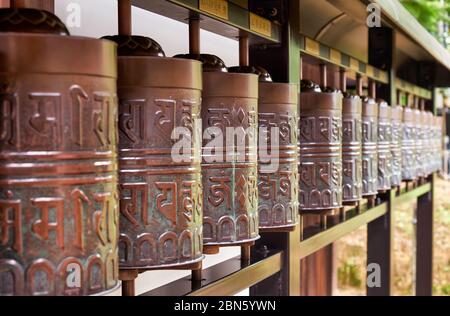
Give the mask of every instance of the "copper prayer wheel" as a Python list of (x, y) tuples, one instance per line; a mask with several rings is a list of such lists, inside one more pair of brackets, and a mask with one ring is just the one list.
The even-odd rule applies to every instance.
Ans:
[[(148, 38), (133, 36), (111, 36), (119, 45), (118, 72), (119, 119), (119, 170), (120, 208), (121, 212), (119, 248), (120, 268), (145, 270), (154, 269), (181, 268), (187, 269), (203, 259), (202, 218), (202, 191), (200, 163), (201, 129), (200, 113), (201, 105), (202, 71), (201, 63), (193, 60), (161, 57), (164, 53), (157, 43)], [(177, 148), (179, 144), (185, 146), (184, 152)]]
[(379, 102), (378, 129), (378, 191), (382, 192), (391, 189), (392, 165), (392, 157), (391, 148), (392, 136), (391, 107), (385, 102)]
[(304, 212), (333, 210), (342, 207), (342, 94), (338, 91), (327, 90), (323, 91), (311, 82), (302, 80), (302, 91), (300, 95), (301, 112), (300, 117), (300, 153), (301, 157), (300, 168), (300, 191), (299, 196), (300, 210)]
[[(11, 30), (7, 33), (0, 33), (0, 104), (1, 108), (0, 165), (0, 295), (100, 295), (118, 287), (118, 223), (119, 215), (117, 185), (117, 146), (116, 49), (115, 44), (109, 41), (66, 36), (62, 22), (48, 12), (25, 9), (0, 10), (1, 25), (23, 23), (18, 34)], [(52, 32), (48, 26), (56, 27)]]
[[(204, 61), (202, 118), (204, 135), (209, 135), (203, 142), (202, 178), (204, 193), (203, 241), (208, 253), (213, 253), (223, 246), (235, 246), (252, 243), (259, 238), (258, 197), (257, 139), (258, 101), (258, 76), (253, 74), (231, 73), (220, 71), (209, 71), (208, 64)], [(216, 69), (224, 69), (219, 65), (223, 63), (216, 60), (209, 64), (220, 66)]]
[(405, 181), (411, 181), (415, 180), (417, 176), (416, 167), (417, 163), (416, 152), (416, 135), (417, 131), (415, 123), (415, 117), (414, 110), (410, 108), (406, 107), (403, 111), (403, 126), (402, 149), (402, 179)]
[(391, 108), (392, 130), (392, 139), (390, 147), (391, 151), (392, 159), (392, 167), (391, 186), (396, 187), (400, 186), (402, 181), (402, 148), (401, 150), (403, 127), (403, 107), (399, 106), (394, 106)]
[[(259, 230), (286, 230), (293, 229), (298, 222), (298, 194), (299, 190), (298, 173), (298, 152), (297, 148), (298, 130), (298, 85), (281, 83), (259, 82), (259, 120), (260, 144), (258, 166), (259, 210)], [(266, 146), (267, 150), (261, 150), (261, 139)], [(273, 142), (273, 137), (278, 137), (277, 142)], [(272, 128), (278, 129), (273, 132)]]
[(416, 156), (416, 176), (420, 178), (425, 176), (424, 163), (425, 159), (424, 146), (424, 127), (423, 129), (424, 122), (421, 110), (414, 110), (414, 114), (416, 130), (416, 136), (414, 144), (415, 144)]
[(362, 126), (361, 122), (362, 118), (362, 102), (360, 96), (354, 96), (349, 94), (345, 94), (343, 100), (343, 138), (342, 147), (343, 169), (343, 200), (344, 204), (353, 204), (362, 198)]
[(433, 167), (433, 157), (434, 135), (434, 131), (433, 133), (434, 127), (434, 116), (430, 111), (426, 111), (426, 136), (425, 140), (426, 152), (427, 157), (426, 160), (426, 172), (427, 176), (433, 173), (434, 172)]
[(362, 153), (363, 175), (363, 197), (373, 198), (378, 192), (378, 140), (378, 105), (374, 99), (366, 97), (363, 98), (362, 115)]

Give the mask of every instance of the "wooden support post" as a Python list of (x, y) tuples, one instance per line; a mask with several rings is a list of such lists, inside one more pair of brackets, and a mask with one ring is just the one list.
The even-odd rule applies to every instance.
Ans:
[(421, 296), (432, 296), (433, 286), (433, 222), (435, 206), (434, 197), (435, 192), (434, 187), (436, 179), (436, 174), (430, 175), (430, 180), (432, 184), (430, 192), (418, 198), (416, 225), (416, 295)]
[[(388, 209), (386, 214), (368, 224), (368, 233), (367, 242), (368, 250), (367, 254), (368, 274), (367, 294), (370, 296), (388, 296), (392, 294), (392, 273), (393, 249), (392, 245), (393, 241), (394, 212), (395, 190), (389, 190), (385, 193), (379, 195), (382, 202), (387, 202)], [(389, 76), (389, 84), (378, 87), (372, 82), (371, 87), (372, 93), (376, 93), (379, 97), (392, 105), (396, 100), (395, 74), (396, 68), (395, 49), (395, 31), (387, 27), (380, 28), (369, 28), (369, 64), (388, 72)], [(369, 282), (379, 277), (380, 284)]]
[(138, 270), (120, 270), (119, 273), (119, 278), (122, 282), (122, 296), (135, 296), (135, 281), (139, 274)]

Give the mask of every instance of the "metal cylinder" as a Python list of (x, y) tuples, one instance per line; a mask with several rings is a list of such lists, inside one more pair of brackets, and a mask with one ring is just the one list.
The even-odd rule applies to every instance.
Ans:
[(378, 154), (377, 150), (378, 132), (378, 105), (374, 99), (367, 97), (363, 99), (362, 112), (362, 153), (363, 175), (363, 197), (373, 197), (377, 195), (378, 191)]
[(414, 111), (410, 108), (406, 107), (403, 111), (403, 126), (402, 149), (402, 179), (405, 181), (411, 181), (415, 180), (417, 176), (416, 169), (417, 160), (416, 155), (416, 133), (415, 116)]
[(435, 171), (439, 172), (442, 171), (443, 167), (443, 146), (442, 142), (443, 132), (443, 125), (444, 121), (443, 117), (439, 116), (435, 116), (436, 134), (436, 145), (435, 154), (436, 160)]
[(322, 92), (316, 88), (311, 89), (302, 81), (302, 91), (300, 95), (301, 112), (300, 129), (300, 152), (301, 156), (300, 169), (300, 191), (299, 195), (300, 211), (315, 211), (330, 210), (342, 207), (342, 94), (336, 91), (330, 92)]
[(258, 76), (253, 74), (244, 74), (215, 71), (203, 71), (203, 95), (202, 114), (204, 137), (203, 146), (202, 179), (204, 190), (204, 207), (203, 228), (204, 244), (211, 247), (237, 245), (252, 242), (259, 238), (257, 166)]
[(121, 206), (119, 253), (121, 269), (157, 269), (161, 268), (186, 267), (203, 259), (202, 250), (202, 192), (200, 163), (201, 129), (200, 115), (202, 82), (201, 63), (193, 60), (143, 56), (123, 56), (118, 59), (119, 78), (118, 83), (118, 94), (120, 99), (119, 114), (119, 154)]
[(396, 187), (400, 186), (402, 181), (402, 148), (401, 150), (403, 127), (403, 106), (394, 106), (391, 108), (392, 128), (392, 139), (390, 145), (391, 152), (392, 158), (392, 167), (391, 186)]
[(294, 228), (298, 222), (298, 194), (299, 190), (298, 173), (298, 153), (297, 149), (298, 129), (298, 85), (292, 84), (261, 82), (259, 86), (259, 131), (258, 174), (259, 202), (259, 230), (281, 230)]
[(117, 116), (116, 79), (116, 46), (110, 41), (56, 35), (0, 33), (0, 105), (1, 109), (0, 160), (0, 295), (80, 295), (101, 294), (118, 287), (118, 218), (116, 122)]
[(385, 191), (391, 189), (392, 165), (392, 155), (391, 150), (392, 134), (391, 107), (385, 102), (379, 102), (378, 129), (378, 191)]
[(430, 175), (432, 171), (432, 145), (433, 147), (432, 140), (431, 119), (430, 115), (432, 116), (431, 112), (427, 111), (421, 111), (422, 116), (423, 128), (423, 137), (422, 137), (424, 153), (424, 160), (423, 164), (424, 172), (424, 176), (426, 177)]
[(425, 163), (424, 140), (424, 117), (421, 110), (414, 110), (414, 115), (416, 130), (415, 140), (414, 145), (415, 143), (416, 157), (416, 176), (420, 178), (425, 176), (424, 161)]
[(342, 147), (343, 169), (343, 200), (344, 204), (351, 204), (359, 201), (362, 197), (362, 112), (362, 102), (360, 96), (354, 96), (349, 94), (345, 94), (343, 100), (343, 136)]

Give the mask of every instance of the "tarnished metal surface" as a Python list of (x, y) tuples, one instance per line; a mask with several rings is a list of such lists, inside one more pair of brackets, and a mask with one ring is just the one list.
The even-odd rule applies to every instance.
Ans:
[(378, 125), (378, 190), (381, 191), (389, 190), (391, 188), (392, 166), (392, 157), (391, 148), (392, 136), (391, 107), (385, 102), (380, 102), (379, 106)]
[(421, 114), (424, 116), (424, 136), (423, 138), (425, 155), (424, 164), (425, 174), (426, 176), (430, 175), (433, 171), (433, 146), (434, 142), (433, 135), (433, 122), (434, 118), (433, 114), (429, 111), (425, 111)]
[[(298, 136), (298, 85), (277, 83), (259, 83), (259, 130), (261, 134), (264, 128), (266, 133), (259, 135), (267, 146), (267, 151), (259, 151), (258, 170), (259, 206), (259, 224), (260, 230), (269, 229), (283, 229), (295, 227), (298, 222), (298, 198), (299, 186), (297, 142)], [(278, 146), (272, 146), (272, 137), (278, 137)], [(272, 133), (272, 128), (279, 128), (278, 135)], [(279, 158), (275, 157), (278, 152)]]
[(425, 177), (425, 157), (426, 159), (424, 144), (425, 137), (424, 130), (424, 117), (421, 110), (416, 109), (414, 112), (414, 116), (416, 131), (414, 145), (415, 143), (416, 159), (416, 177)]
[(377, 149), (378, 133), (378, 105), (374, 99), (363, 97), (362, 116), (362, 151), (363, 173), (363, 197), (372, 197), (378, 194), (378, 153)]
[(397, 187), (401, 185), (402, 179), (402, 150), (401, 150), (403, 127), (403, 107), (399, 106), (394, 106), (391, 108), (392, 128), (392, 139), (390, 147), (391, 151), (392, 159), (392, 169), (391, 184), (393, 187)]
[(300, 188), (299, 199), (301, 211), (311, 211), (330, 210), (342, 207), (342, 94), (338, 92), (321, 92), (310, 82), (303, 81), (300, 97), (301, 110), (300, 131)]
[[(202, 259), (202, 190), (200, 164), (201, 125), (200, 118), (202, 80), (201, 75), (201, 63), (197, 61), (171, 58), (123, 56), (118, 59), (119, 72), (118, 93), (120, 99), (119, 112), (119, 142), (120, 191), (121, 205), (119, 252), (121, 269), (150, 269), (174, 267), (194, 263)], [(172, 152), (179, 142), (184, 140), (186, 156), (177, 158), (172, 156)], [(174, 152), (181, 153), (179, 149)]]
[[(238, 245), (259, 239), (258, 221), (257, 150), (258, 80), (258, 76), (251, 74), (239, 74), (213, 71), (203, 73), (203, 91), (202, 116), (204, 134), (209, 135), (210, 139), (203, 139), (202, 179), (204, 190), (204, 219), (203, 226), (204, 244), (208, 246), (217, 246)], [(239, 155), (237, 146), (233, 146), (227, 152), (226, 143), (233, 140), (227, 136), (227, 131), (241, 135), (245, 141), (245, 156)], [(217, 138), (220, 143), (210, 141)]]
[(351, 203), (358, 202), (362, 197), (362, 112), (362, 102), (360, 97), (346, 94), (343, 99), (343, 143), (342, 147), (343, 165), (343, 203)]
[(0, 33), (0, 101), (1, 113), (0, 160), (0, 295), (78, 295), (99, 294), (112, 289), (118, 285), (118, 218), (119, 214), (117, 189), (116, 133), (117, 108), (116, 87), (116, 49), (114, 44), (108, 41), (55, 35)]
[(414, 111), (410, 108), (406, 107), (403, 111), (403, 127), (402, 150), (402, 179), (405, 181), (410, 181), (415, 180), (417, 175), (416, 170), (417, 161), (416, 154), (416, 147), (415, 143), (416, 139), (416, 133), (415, 116)]

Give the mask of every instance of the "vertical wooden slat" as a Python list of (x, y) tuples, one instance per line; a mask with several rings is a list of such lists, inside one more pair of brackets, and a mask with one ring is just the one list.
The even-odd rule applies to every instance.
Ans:
[[(393, 236), (395, 200), (395, 190), (390, 190), (383, 194), (379, 195), (380, 200), (388, 203), (388, 209), (385, 215), (368, 224), (367, 235), (367, 265), (375, 264), (380, 270), (371, 270), (367, 273), (379, 273), (380, 284), (367, 284), (367, 294), (370, 296), (388, 296), (392, 294), (393, 270)], [(396, 80), (395, 33), (393, 29), (385, 27), (379, 28), (369, 28), (369, 64), (388, 72), (389, 76), (389, 84), (377, 87), (376, 92), (377, 96), (392, 105), (396, 103), (396, 91), (395, 84)]]

